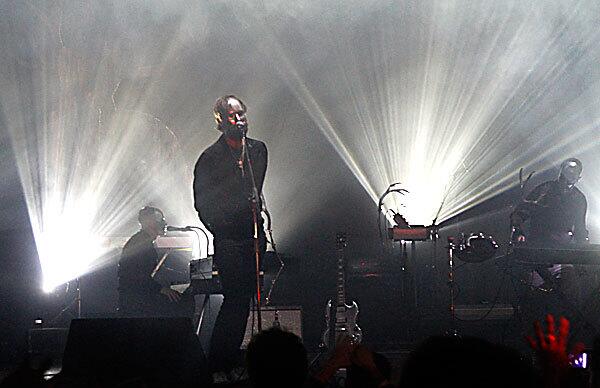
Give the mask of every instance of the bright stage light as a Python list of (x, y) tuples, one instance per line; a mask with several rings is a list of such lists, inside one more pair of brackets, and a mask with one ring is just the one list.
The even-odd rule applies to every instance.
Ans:
[(89, 224), (94, 218), (92, 212), (94, 208), (91, 203), (82, 203), (78, 206), (62, 209), (58, 206), (47, 206), (44, 210), (44, 230), (38, 230), (35, 237), (40, 261), (43, 273), (43, 291), (50, 292), (58, 285), (88, 272), (94, 261), (99, 259), (106, 252), (106, 248), (102, 246), (101, 238), (93, 234), (94, 226)]
[[(193, 225), (198, 223), (191, 199), (191, 167), (186, 159), (176, 134), (155, 115), (148, 113), (146, 98), (157, 93), (151, 88), (144, 88), (136, 84), (148, 82), (148, 70), (143, 65), (144, 46), (132, 51), (117, 44), (112, 48), (106, 40), (111, 34), (110, 27), (103, 35), (87, 37), (82, 33), (93, 25), (102, 31), (104, 22), (131, 32), (128, 20), (97, 20), (96, 16), (103, 11), (89, 3), (90, 11), (79, 16), (76, 9), (27, 4), (0, 10), (12, 14), (14, 18), (0, 36), (5, 52), (0, 59), (0, 105), (15, 156), (43, 274), (43, 289), (47, 291), (100, 267), (116, 259), (106, 255), (123, 246), (123, 237), (132, 235), (137, 227), (137, 211), (146, 204), (153, 204), (162, 208), (168, 221), (173, 224)], [(106, 239), (117, 237), (121, 246), (110, 245)], [(146, 47), (156, 43), (148, 36)]]
[[(520, 1), (384, 1), (374, 0), (321, 2), (273, 0), (180, 3), (147, 0), (132, 2), (87, 2), (79, 7), (31, 2), (0, 3), (0, 46), (0, 104), (15, 156), (48, 288), (102, 264), (105, 246), (96, 242), (107, 236), (126, 236), (135, 232), (137, 209), (150, 203), (162, 208), (169, 224), (198, 225), (191, 196), (192, 165), (201, 151), (217, 138), (209, 112), (215, 98), (230, 91), (250, 98), (252, 133), (269, 143), (271, 160), (265, 187), (268, 201), (273, 196), (275, 226), (296, 234), (295, 222), (315, 215), (326, 198), (308, 198), (295, 186), (325, 186), (337, 180), (319, 176), (323, 164), (338, 165), (330, 160), (310, 160), (315, 142), (328, 142), (375, 203), (390, 183), (401, 181), (409, 196), (390, 196), (387, 207), (400, 211), (411, 224), (430, 224), (436, 216), (439, 223), (516, 184), (518, 169), (539, 170), (599, 147), (596, 134), (600, 125), (600, 30), (596, 27), (600, 4), (594, 0)], [(86, 247), (87, 256), (63, 255), (65, 234)], [(583, 186), (589, 177), (599, 175), (595, 164), (585, 162)], [(291, 92), (305, 111), (287, 112), (290, 98)], [(285, 128), (284, 119), (295, 120), (296, 128)], [(184, 130), (188, 130), (185, 143), (176, 136)], [(180, 124), (175, 132), (166, 125), (174, 121)], [(262, 126), (278, 133), (260, 132)]]
[(597, 65), (600, 54), (600, 36), (595, 15), (600, 14), (600, 4), (595, 1), (566, 1), (540, 3), (532, 1), (474, 2), (470, 1), (432, 2), (415, 1), (385, 2), (368, 1), (344, 6), (328, 3), (321, 4), (268, 2), (251, 24), (261, 25), (261, 47), (327, 139), (375, 202), (390, 183), (400, 181), (411, 193), (405, 197), (394, 197), (388, 207), (401, 211), (411, 224), (427, 224), (446, 220), (517, 184), (517, 173), (520, 168), (540, 170), (558, 164), (565, 158), (598, 148), (597, 133), (600, 122), (600, 76)]

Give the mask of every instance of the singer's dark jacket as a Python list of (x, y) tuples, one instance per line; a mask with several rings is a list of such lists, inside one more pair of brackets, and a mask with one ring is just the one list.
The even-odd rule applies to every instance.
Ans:
[(154, 295), (158, 295), (161, 289), (161, 285), (152, 278), (151, 274), (157, 264), (158, 256), (153, 244), (153, 240), (145, 231), (141, 230), (130, 238), (124, 246), (118, 268), (118, 290), (120, 294), (124, 294), (135, 295), (139, 297), (150, 297)]
[[(244, 164), (245, 175), (238, 165), (240, 151), (231, 149), (226, 142), (226, 138), (223, 134), (217, 141), (203, 152), (195, 165), (193, 186), (195, 207), (203, 224), (210, 230), (217, 239), (229, 239), (238, 240), (251, 239), (253, 235), (253, 221), (251, 204), (252, 184), (247, 163)], [(267, 166), (268, 158), (266, 145), (258, 140), (247, 138), (247, 145), (258, 193), (261, 194)], [(257, 206), (258, 212), (259, 232), (263, 233), (263, 220), (261, 214), (262, 204), (259, 197)]]

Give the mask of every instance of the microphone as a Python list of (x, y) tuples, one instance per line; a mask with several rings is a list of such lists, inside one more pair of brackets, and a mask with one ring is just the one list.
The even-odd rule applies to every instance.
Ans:
[(247, 123), (246, 123), (242, 121), (237, 121), (235, 125), (236, 125), (236, 127), (240, 130), (245, 130), (247, 126)]
[(192, 231), (192, 227), (190, 226), (181, 227), (171, 226), (167, 226), (166, 229), (168, 231), (176, 231), (183, 232)]
[(237, 130), (241, 133), (242, 138), (246, 137), (247, 129), (247, 124), (243, 122), (240, 122), (236, 123), (236, 125)]

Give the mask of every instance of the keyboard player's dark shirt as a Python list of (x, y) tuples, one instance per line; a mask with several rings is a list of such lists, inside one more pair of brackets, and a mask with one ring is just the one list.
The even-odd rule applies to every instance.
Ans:
[(588, 235), (586, 224), (587, 201), (584, 194), (576, 187), (567, 188), (557, 180), (546, 182), (538, 186), (528, 194), (524, 202), (517, 207), (516, 211), (525, 221), (529, 220), (530, 226), (526, 236), (528, 244), (557, 246), (571, 243), (586, 243)]

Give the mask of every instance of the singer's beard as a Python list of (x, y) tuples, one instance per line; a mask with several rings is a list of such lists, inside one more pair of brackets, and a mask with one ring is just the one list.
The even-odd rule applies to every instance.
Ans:
[(244, 137), (246, 130), (244, 129), (239, 129), (238, 127), (232, 126), (234, 127), (228, 127), (224, 132), (225, 136), (232, 139), (240, 141)]

